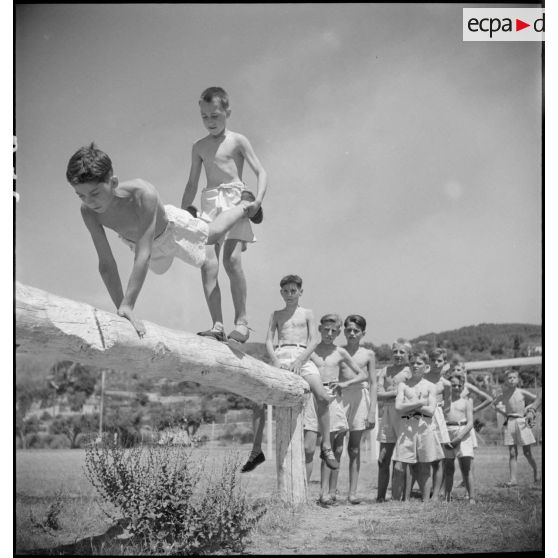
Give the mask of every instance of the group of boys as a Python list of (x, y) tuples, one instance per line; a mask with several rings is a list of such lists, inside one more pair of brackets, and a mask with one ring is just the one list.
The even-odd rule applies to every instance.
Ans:
[[(390, 461), (395, 460), (391, 493), (395, 499), (409, 497), (414, 473), (424, 499), (437, 498), (445, 476), (445, 495), (450, 498), (455, 456), (459, 460), (468, 494), (474, 502), (471, 469), (474, 442), (473, 413), (492, 402), (492, 398), (465, 381), (464, 370), (455, 369), (449, 380), (444, 376), (448, 367), (444, 350), (439, 349), (430, 356), (423, 352), (411, 353), (409, 344), (399, 341), (392, 346), (393, 363), (376, 373), (374, 352), (359, 346), (367, 325), (360, 315), (349, 315), (343, 322), (337, 314), (324, 314), (317, 329), (312, 311), (298, 305), (303, 286), (300, 277), (290, 274), (279, 282), (285, 307), (271, 314), (265, 346), (272, 364), (300, 375), (309, 383), (311, 393), (304, 411), (305, 446), (307, 475), (311, 474), (318, 433), (321, 437), (321, 479), (320, 503), (327, 506), (335, 502), (338, 471), (345, 433), (349, 432), (348, 444), (350, 483), (348, 502), (357, 505), (361, 500), (356, 496), (362, 434), (375, 426), (376, 400), (382, 408), (378, 437), (380, 443), (377, 501), (384, 501), (390, 477)], [(113, 171), (111, 158), (92, 143), (78, 150), (68, 162), (66, 178), (82, 202), (81, 213), (98, 254), (99, 272), (119, 315), (127, 319), (141, 338), (146, 334), (143, 322), (135, 316), (134, 308), (149, 269), (158, 274), (166, 273), (175, 257), (201, 269), (203, 289), (213, 325), (198, 335), (225, 341), (247, 342), (250, 334), (246, 310), (247, 285), (242, 266), (242, 254), (255, 239), (250, 222), (261, 223), (263, 216), (261, 205), (267, 189), (267, 174), (246, 137), (226, 128), (231, 112), (228, 95), (221, 87), (210, 87), (202, 93), (199, 104), (202, 121), (209, 134), (193, 144), (191, 166), (180, 208), (163, 204), (155, 187), (141, 178), (120, 182)], [(520, 444), (536, 476), (536, 465), (529, 450), (532, 436), (523, 415), (537, 404), (525, 405), (525, 398), (535, 397), (517, 386), (517, 372), (508, 371), (503, 395), (495, 402), (498, 411), (506, 416), (506, 444), (510, 446), (510, 485), (516, 484), (517, 448)], [(104, 229), (112, 229), (134, 253), (134, 263), (125, 290)], [(220, 252), (229, 279), (235, 314), (232, 332), (225, 334), (218, 277)], [(265, 460), (261, 447), (265, 414), (263, 407), (256, 409), (254, 446), (242, 472), (250, 471)], [(245, 160), (257, 177), (257, 195), (247, 189), (242, 177)], [(192, 204), (196, 195), (202, 166), (208, 183), (201, 193), (200, 213)], [(343, 325), (347, 347), (334, 345)], [(480, 395), (484, 401), (473, 410), (472, 395)]]

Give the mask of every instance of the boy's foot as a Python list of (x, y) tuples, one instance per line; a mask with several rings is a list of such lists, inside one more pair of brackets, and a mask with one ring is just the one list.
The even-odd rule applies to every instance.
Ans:
[(241, 473), (249, 472), (255, 469), (257, 466), (265, 461), (265, 455), (261, 451), (256, 454), (251, 453), (248, 460), (241, 469)]
[(250, 334), (250, 330), (246, 322), (240, 322), (235, 324), (235, 328), (229, 333), (228, 338), (241, 343), (245, 343), (248, 339)]
[(335, 470), (339, 468), (339, 465), (331, 448), (322, 448), (320, 453), (320, 457), (325, 463), (328, 468)]
[[(261, 205), (254, 215), (249, 216), (250, 221), (256, 224), (260, 224), (263, 219), (263, 211)], [(241, 194), (241, 200), (244, 201), (254, 202), (255, 198), (254, 194), (248, 190), (244, 190)]]
[(329, 497), (323, 497), (321, 495), (317, 502), (320, 506), (328, 508), (334, 505), (335, 501), (333, 500), (328, 496)]
[(356, 505), (361, 504), (361, 499), (355, 496), (349, 495), (348, 498), (348, 502), (353, 505)]
[(386, 501), (386, 499), (384, 498), (376, 498), (376, 502), (379, 503), (385, 503)]
[(211, 337), (221, 342), (225, 342), (227, 341), (227, 337), (223, 329), (214, 327), (212, 329), (205, 331), (199, 332), (196, 334), (200, 336)]
[(469, 498), (469, 504), (476, 504), (476, 500), (473, 498)]

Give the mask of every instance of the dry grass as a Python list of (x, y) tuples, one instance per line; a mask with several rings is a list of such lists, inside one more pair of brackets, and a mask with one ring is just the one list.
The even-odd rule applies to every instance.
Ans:
[[(519, 487), (510, 489), (499, 486), (507, 477), (507, 450), (501, 447), (479, 449), (475, 461), (478, 501), (476, 505), (469, 505), (463, 488), (455, 488), (455, 498), (451, 503), (423, 504), (419, 499), (403, 502), (375, 503), (377, 466), (363, 455), (359, 493), (363, 498), (362, 505), (352, 506), (346, 502), (348, 484), (347, 457), (343, 457), (339, 479), (339, 504), (328, 509), (317, 506), (319, 467), (317, 458), (309, 490), (310, 502), (305, 508), (294, 512), (285, 507), (274, 495), (276, 484), (274, 459), (269, 459), (249, 475), (242, 475), (243, 486), (249, 495), (266, 503), (267, 512), (253, 532), (247, 552), (253, 554), (401, 554), (542, 551), (542, 490), (531, 485), (530, 469), (522, 455), (519, 459)], [(105, 532), (111, 524), (101, 509), (99, 500), (87, 481), (83, 470), (84, 452), (80, 450), (30, 450), (17, 452), (16, 517), (16, 552), (40, 548), (54, 547)], [(49, 534), (36, 527), (30, 519), (30, 513), (39, 518), (44, 515), (58, 490), (63, 492), (60, 529)], [(195, 450), (211, 459), (220, 459), (227, 449), (221, 448)], [(126, 554), (131, 552), (112, 546), (95, 550), (96, 554)], [(534, 455), (540, 467), (541, 461), (541, 448), (534, 448)], [(456, 485), (461, 480), (457, 472)]]

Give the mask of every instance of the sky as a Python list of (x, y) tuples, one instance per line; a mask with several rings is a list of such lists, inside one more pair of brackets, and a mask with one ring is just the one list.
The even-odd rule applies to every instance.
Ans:
[[(362, 314), (368, 321), (366, 340), (378, 343), (482, 323), (542, 323), (541, 44), (526, 42), (462, 42), (462, 4), (389, 4), (55, 5), (15, 6), (15, 107), (17, 140), (16, 187), (21, 199), (15, 209), (16, 278), (22, 283), (111, 311), (115, 311), (97, 270), (95, 249), (80, 216), (79, 201), (64, 178), (68, 159), (81, 146), (94, 140), (112, 159), (119, 179), (143, 178), (156, 186), (164, 202), (179, 205), (188, 176), (192, 143), (204, 135), (198, 105), (200, 91), (213, 84), (228, 90), (232, 111), (229, 128), (248, 137), (269, 178), (262, 225), (254, 225), (257, 240), (243, 255), (248, 285), (248, 315), (254, 341), (264, 341), (270, 313), (282, 306), (278, 281), (286, 274), (297, 273), (305, 281), (301, 305), (312, 309), (317, 317), (329, 312)], [(149, 274), (136, 305), (137, 317), (169, 327), (195, 332), (211, 326), (198, 270), (177, 260), (165, 276)], [(133, 253), (111, 232), (107, 233), (125, 283), (131, 270)], [(227, 275), (222, 269), (220, 279), (226, 330), (232, 329), (233, 312)], [(256, 179), (247, 166), (243, 179), (254, 190)]]

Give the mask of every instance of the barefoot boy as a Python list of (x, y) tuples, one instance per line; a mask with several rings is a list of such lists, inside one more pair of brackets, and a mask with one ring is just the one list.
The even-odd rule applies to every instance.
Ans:
[[(196, 267), (202, 266), (206, 256), (206, 245), (213, 244), (254, 209), (256, 204), (242, 201), (235, 207), (230, 209), (209, 225), (187, 212), (170, 205), (163, 205), (155, 188), (149, 183), (141, 179), (134, 179), (121, 183), (114, 174), (111, 159), (93, 143), (79, 149), (71, 158), (67, 167), (66, 178), (82, 202), (81, 214), (93, 240), (99, 259), (99, 271), (119, 315), (129, 320), (141, 338), (146, 333), (143, 323), (133, 315), (134, 307), (149, 268), (157, 274), (167, 272), (175, 256)], [(134, 262), (130, 277), (124, 292), (116, 263), (104, 229), (113, 229), (134, 252)]]
[(452, 493), (455, 468), (455, 458), (458, 458), (459, 463), (463, 478), (464, 485), (468, 493), (470, 503), (475, 503), (472, 470), (472, 465), (474, 454), (473, 439), (471, 434), (473, 430), (473, 404), (471, 398), (463, 398), (464, 378), (456, 373), (451, 376), (451, 402), (449, 411), (446, 418), (446, 423), (450, 441), (443, 446), (445, 455), (444, 466), (445, 499), (450, 502)]
[[(303, 292), (301, 278), (296, 275), (287, 275), (280, 280), (280, 293), (285, 303), (285, 308), (273, 312), (270, 319), (266, 340), (266, 347), (272, 366), (292, 371), (306, 380), (315, 399), (319, 430), (322, 435), (322, 448), (320, 456), (331, 469), (338, 469), (338, 464), (331, 448), (329, 416), (328, 406), (333, 397), (329, 395), (323, 387), (319, 370), (313, 362), (308, 360), (318, 343), (318, 338), (314, 316), (312, 311), (299, 306), (299, 299)], [(255, 435), (251, 454), (240, 472), (249, 472), (266, 459), (261, 449), (265, 411), (262, 407), (255, 411)], [(272, 342), (277, 331), (278, 344), (275, 349)], [(305, 435), (305, 452), (307, 441)]]
[[(360, 342), (366, 332), (366, 319), (358, 314), (348, 315), (344, 322), (344, 334), (347, 341), (346, 350), (360, 368), (366, 371), (368, 376), (366, 380), (346, 387), (342, 389), (342, 400), (349, 427), (349, 437), (347, 449), (349, 457), (349, 494), (348, 501), (352, 504), (360, 504), (360, 499), (356, 496), (360, 467), (360, 455), (362, 434), (366, 431), (374, 428), (376, 420), (377, 394), (377, 385), (375, 365), (375, 355), (372, 350), (360, 346)], [(341, 382), (354, 378), (354, 372), (345, 363), (341, 363), (340, 378)]]
[(380, 450), (378, 460), (378, 481), (377, 502), (384, 502), (385, 500), (390, 477), (390, 468), (393, 452), (397, 441), (400, 419), (399, 415), (395, 409), (395, 402), (398, 384), (411, 376), (408, 361), (411, 348), (411, 344), (401, 339), (392, 344), (392, 364), (380, 369), (377, 376), (377, 398), (381, 406), (381, 416), (378, 430), (377, 439), (380, 443)]
[[(505, 373), (505, 381), (501, 395), (494, 400), (496, 411), (505, 416), (504, 429), (504, 445), (509, 446), (509, 463), (510, 477), (509, 482), (505, 483), (507, 487), (517, 486), (517, 466), (518, 446), (522, 447), (523, 452), (533, 471), (534, 483), (538, 482), (536, 463), (531, 453), (531, 445), (535, 443), (534, 435), (526, 423), (525, 414), (538, 399), (535, 395), (518, 387), (519, 375), (516, 370), (508, 369)], [(532, 404), (525, 406), (526, 399), (532, 400)]]
[[(192, 204), (197, 192), (202, 165), (205, 169), (207, 184), (201, 194), (201, 219), (209, 223), (213, 222), (222, 212), (235, 206), (241, 199), (254, 200), (248, 216), (254, 222), (262, 222), (261, 204), (267, 188), (267, 175), (247, 138), (226, 128), (231, 113), (228, 94), (221, 87), (210, 87), (203, 92), (199, 102), (202, 120), (209, 134), (193, 144), (191, 166), (188, 180), (182, 200), (182, 208), (185, 209)], [(202, 267), (202, 284), (213, 324), (212, 329), (198, 333), (204, 336), (210, 336), (222, 341), (227, 337), (224, 330), (221, 301), (221, 295), (218, 279), (220, 252), (223, 248), (223, 264), (230, 280), (232, 298), (235, 312), (234, 329), (227, 335), (231, 339), (243, 343), (250, 337), (246, 313), (247, 287), (240, 254), (246, 249), (246, 242), (254, 242), (255, 238), (248, 219), (239, 222), (223, 236), (206, 249), (207, 255)], [(257, 194), (255, 198), (242, 182), (242, 175), (245, 160), (257, 177)]]
[(444, 455), (435, 435), (432, 423), (432, 417), (436, 409), (436, 393), (434, 385), (423, 377), (429, 370), (429, 357), (425, 351), (413, 353), (410, 359), (411, 369), (411, 376), (407, 381), (398, 383), (395, 407), (401, 418), (394, 456), (395, 461), (392, 486), (392, 495), (394, 500), (410, 499), (410, 476), (409, 465), (418, 463), (418, 481), (423, 501), (428, 501), (430, 497), (431, 482), (430, 471), (432, 462), (441, 460)]
[[(317, 345), (311, 358), (320, 370), (322, 384), (334, 398), (329, 404), (330, 432), (331, 444), (337, 461), (339, 462), (343, 449), (344, 436), (349, 427), (343, 404), (341, 392), (354, 386), (360, 385), (368, 379), (368, 371), (362, 368), (358, 364), (345, 349), (334, 344), (335, 339), (339, 336), (342, 324), (341, 318), (336, 314), (327, 314), (321, 318), (319, 328), (321, 336), (321, 342)], [(321, 469), (321, 489), (319, 501), (322, 505), (329, 505), (336, 501), (336, 491), (338, 475), (338, 470), (330, 471), (326, 464), (322, 462)], [(305, 416), (305, 430), (313, 432), (318, 431), (317, 409)], [(356, 497), (354, 492), (349, 492), (349, 502), (353, 504)], [(313, 459), (314, 447), (310, 453), (306, 455), (307, 463)], [(341, 379), (341, 367), (349, 368), (350, 374), (346, 372)]]

